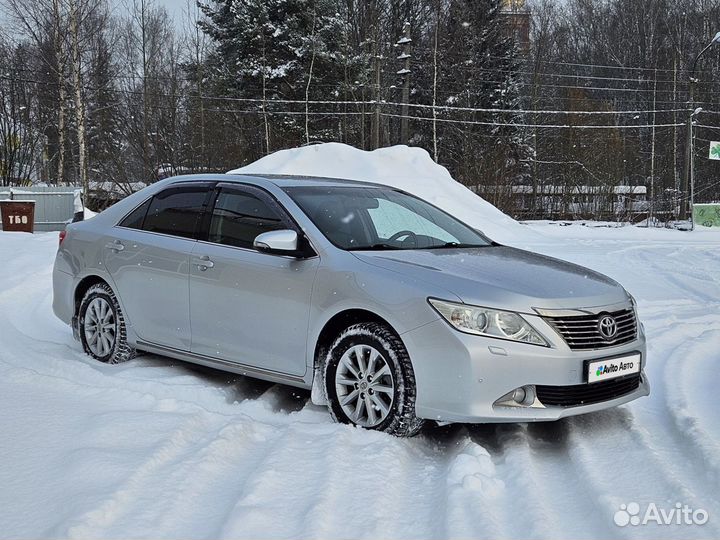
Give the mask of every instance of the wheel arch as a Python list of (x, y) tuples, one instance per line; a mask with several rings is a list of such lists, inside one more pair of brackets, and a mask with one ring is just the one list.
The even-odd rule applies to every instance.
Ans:
[(365, 322), (376, 322), (386, 326), (400, 338), (399, 334), (390, 322), (376, 313), (366, 309), (358, 308), (350, 308), (339, 312), (334, 315), (325, 323), (316, 340), (313, 355), (313, 367), (317, 369), (322, 358), (341, 331), (355, 324)]
[(100, 283), (104, 283), (114, 290), (111, 284), (107, 280), (96, 274), (91, 274), (84, 277), (80, 280), (75, 288), (74, 295), (74, 317), (79, 316), (79, 309), (83, 298), (87, 292), (92, 286)]
[[(381, 326), (385, 329), (376, 329), (370, 333), (389, 350), (390, 357), (395, 358), (395, 364), (406, 384), (399, 386), (394, 395), (402, 397), (387, 405), (394, 411), (393, 416), (389, 415), (373, 428), (380, 426), (381, 431), (399, 436), (412, 436), (420, 430), (425, 421), (415, 416), (416, 387), (415, 383), (414, 368), (406, 346), (399, 332), (387, 319), (371, 311), (363, 309), (346, 309), (332, 316), (325, 324), (318, 337), (315, 348), (311, 401), (317, 405), (327, 405), (334, 419), (345, 422), (335, 408), (339, 406), (338, 397), (326, 384), (325, 377), (333, 377), (332, 372), (325, 374), (329, 368), (323, 363), (331, 346), (343, 331), (351, 326), (361, 323), (374, 323)], [(398, 346), (406, 350), (396, 356), (393, 352), (399, 353)], [(365, 329), (361, 325), (359, 329)]]
[(327, 398), (324, 387), (323, 361), (332, 344), (341, 331), (354, 324), (366, 322), (376, 322), (384, 325), (402, 341), (400, 334), (391, 323), (385, 318), (370, 310), (361, 308), (347, 308), (338, 312), (325, 322), (315, 341), (314, 348), (312, 352), (311, 376), (312, 402), (317, 405), (327, 405)]

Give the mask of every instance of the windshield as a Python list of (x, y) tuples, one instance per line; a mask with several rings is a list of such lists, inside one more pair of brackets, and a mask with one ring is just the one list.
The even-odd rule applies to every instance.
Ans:
[(485, 247), (493, 243), (473, 229), (430, 204), (413, 196), (388, 188), (344, 186), (314, 186), (310, 187), (289, 187), (284, 189), (331, 242), (344, 250), (434, 249), (460, 247)]

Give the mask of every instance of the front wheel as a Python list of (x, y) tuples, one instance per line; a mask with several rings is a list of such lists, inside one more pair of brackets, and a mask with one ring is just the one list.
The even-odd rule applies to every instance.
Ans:
[(325, 370), (325, 382), (330, 412), (337, 421), (385, 432), (393, 435), (407, 437), (415, 435), (422, 427), (423, 421), (415, 416), (416, 387), (413, 368), (406, 350), (400, 339), (385, 325), (377, 323), (361, 323), (349, 327), (335, 340), (328, 355)]

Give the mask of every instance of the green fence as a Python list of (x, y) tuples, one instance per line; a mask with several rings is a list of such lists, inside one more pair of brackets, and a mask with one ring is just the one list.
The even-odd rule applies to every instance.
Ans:
[(708, 227), (720, 227), (720, 203), (711, 203), (707, 204), (695, 204), (693, 207), (693, 219), (696, 224)]

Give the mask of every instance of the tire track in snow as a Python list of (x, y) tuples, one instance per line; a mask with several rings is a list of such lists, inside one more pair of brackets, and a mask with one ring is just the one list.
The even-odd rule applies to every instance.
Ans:
[(173, 470), (185, 455), (196, 450), (209, 431), (216, 427), (217, 419), (203, 412), (193, 415), (175, 430), (165, 442), (156, 448), (150, 455), (123, 484), (117, 487), (115, 491), (95, 508), (72, 520), (63, 536), (70, 538), (97, 538), (111, 536), (126, 537), (122, 529), (124, 518), (142, 529), (134, 530), (126, 536), (140, 535), (153, 522), (143, 520), (144, 514), (164, 493), (157, 494), (151, 485), (158, 478), (171, 475)]
[(279, 513), (283, 515), (282, 523), (278, 523), (272, 536), (331, 537), (351, 537), (363, 530), (362, 536), (423, 537), (426, 525), (417, 519), (417, 511), (410, 511), (415, 490), (410, 489), (420, 477), (426, 458), (409, 442), (343, 425), (327, 423), (305, 423), (306, 417), (316, 417), (316, 407), (308, 404), (295, 421), (289, 424), (277, 444), (246, 481), (242, 492), (225, 525), (216, 535), (222, 537), (257, 537), (266, 535), (267, 522)]
[[(501, 425), (492, 428), (493, 437), (497, 440), (497, 467), (500, 476), (508, 488), (503, 507), (505, 516), (504, 521), (512, 526), (508, 536), (538, 538), (562, 536), (566, 538), (611, 537), (613, 532), (608, 521), (593, 513), (595, 494), (585, 484), (581, 472), (577, 467), (572, 454), (568, 452), (568, 439), (569, 425), (566, 420), (551, 423), (540, 422), (535, 424)], [(476, 426), (477, 430), (486, 431), (488, 426)], [(523, 494), (520, 501), (517, 494)]]
[[(627, 407), (596, 412), (592, 415), (574, 417), (570, 419), (571, 428), (569, 432), (570, 450), (576, 458), (585, 478), (599, 495), (595, 511), (607, 517), (608, 523), (612, 522), (613, 516), (623, 503), (636, 502), (643, 506), (653, 502), (662, 507), (671, 508), (677, 502), (687, 503), (694, 508), (703, 508), (706, 501), (698, 499), (694, 487), (687, 484), (683, 475), (677, 468), (675, 460), (670, 460), (647, 446), (647, 440), (639, 436), (634, 426), (637, 420)], [(648, 526), (643, 528), (617, 528), (617, 534), (629, 537), (670, 538), (677, 536), (678, 529)], [(701, 537), (716, 528), (710, 523), (702, 528), (681, 528), (684, 537)]]
[(460, 429), (462, 436), (457, 443), (454, 451), (448, 458), (446, 467), (445, 486), (446, 504), (444, 518), (444, 536), (450, 538), (497, 538), (507, 536), (508, 525), (503, 518), (503, 501), (507, 499), (505, 483), (499, 478), (494, 460), (486, 447), (474, 441), (468, 431), (468, 427), (464, 426)]
[[(245, 420), (237, 419), (223, 425), (200, 447), (187, 455), (159, 485), (146, 486), (156, 493), (161, 504), (155, 504), (147, 521), (152, 527), (153, 535), (165, 538), (186, 538), (206, 537), (208, 528), (218, 529), (222, 527), (227, 515), (232, 510), (236, 489), (244, 487), (246, 478), (252, 474), (283, 434), (283, 430)], [(133, 515), (143, 515), (141, 511)]]
[[(321, 491), (320, 500), (310, 508), (306, 519), (305, 536), (319, 537), (348, 536), (339, 534), (343, 522), (347, 523), (348, 517), (335, 516), (338, 502), (353, 497), (352, 488), (357, 488), (359, 492), (376, 495), (375, 499), (365, 504), (364, 532), (362, 536), (370, 538), (407, 538), (444, 537), (445, 530), (439, 530), (438, 509), (447, 509), (447, 475), (448, 465), (458, 453), (454, 438), (440, 442), (434, 437), (431, 429), (425, 429), (421, 435), (411, 440), (391, 438), (381, 434), (369, 441), (364, 431), (352, 428), (343, 436), (349, 444), (335, 447), (334, 456), (328, 456), (329, 461), (337, 462), (338, 466), (331, 469), (332, 473)], [(346, 479), (364, 471), (368, 474), (360, 486), (347, 486)], [(333, 523), (328, 523), (328, 515), (334, 515)], [(367, 514), (375, 516), (373, 520), (367, 520)]]
[[(712, 353), (717, 354), (717, 348), (720, 341), (720, 328), (712, 329), (707, 328), (694, 339), (683, 343), (674, 349), (667, 359), (662, 383), (665, 387), (667, 410), (673, 420), (673, 425), (680, 444), (698, 459), (715, 493), (720, 481), (720, 445), (716, 439), (708, 433), (703, 424), (703, 419), (693, 407), (689, 393), (704, 390), (700, 388), (689, 390), (687, 387), (689, 378), (697, 375), (687, 368), (698, 369), (698, 363), (704, 363), (704, 372), (717, 374), (717, 365), (711, 370), (709, 363), (716, 364), (717, 356), (713, 357)], [(700, 409), (703, 414), (717, 414), (717, 410)], [(708, 389), (708, 396), (717, 391), (716, 387)]]
[[(688, 480), (706, 507), (714, 507), (716, 515), (720, 515), (720, 504), (716, 497), (717, 486), (720, 482), (720, 462), (717, 441), (702, 428), (706, 415), (715, 413), (715, 409), (701, 409), (690, 414), (688, 403), (688, 391), (684, 388), (687, 378), (693, 376), (698, 362), (714, 362), (716, 348), (711, 344), (720, 342), (720, 321), (696, 305), (673, 315), (670, 323), (667, 315), (661, 317), (657, 315), (647, 320), (650, 330), (658, 336), (649, 342), (650, 362), (648, 366), (652, 371), (651, 383), (653, 387), (651, 398), (661, 395), (664, 399), (651, 399), (651, 407), (637, 407), (638, 422), (632, 424), (637, 433), (655, 453), (662, 454), (668, 462), (674, 461), (674, 468), (682, 470), (682, 476)], [(717, 382), (716, 371), (706, 370), (711, 373), (708, 383)], [(683, 456), (678, 460), (677, 449), (683, 449)], [(658, 422), (657, 418), (668, 418), (672, 421)], [(653, 327), (664, 328), (655, 332)]]
[[(267, 523), (274, 522), (273, 536), (284, 537), (295, 535), (302, 525), (309, 503), (325, 480), (328, 468), (332, 469), (334, 462), (326, 460), (326, 455), (333, 453), (333, 445), (342, 445), (344, 438), (338, 431), (343, 427), (330, 424), (306, 424), (299, 420), (284, 427), (281, 437), (277, 437), (275, 445), (262, 458), (237, 491), (234, 503), (227, 513), (226, 517), (211, 536), (227, 538), (267, 536)], [(316, 474), (318, 465), (322, 465), (323, 475)], [(282, 520), (277, 521), (277, 515), (283, 515)]]

